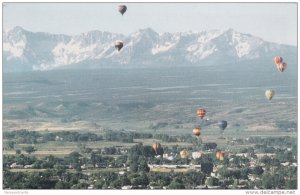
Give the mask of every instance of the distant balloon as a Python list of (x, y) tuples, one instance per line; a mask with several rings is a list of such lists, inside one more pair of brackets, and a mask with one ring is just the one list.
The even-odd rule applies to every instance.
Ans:
[(287, 66), (285, 62), (281, 62), (283, 63), (279, 63), (277, 66), (277, 69), (281, 72), (282, 72), (286, 69), (286, 65)]
[(189, 155), (188, 151), (185, 149), (180, 152), (180, 157), (183, 158), (187, 158)]
[(273, 90), (269, 89), (265, 91), (265, 95), (268, 100), (271, 100), (273, 97), (275, 93)]
[(200, 136), (201, 134), (201, 128), (199, 127), (197, 127), (193, 129), (193, 134), (196, 136)]
[(157, 155), (158, 153), (157, 154), (158, 149), (162, 148), (161, 147), (161, 144), (159, 143), (154, 143), (152, 146), (152, 147)]
[(119, 52), (121, 50), (123, 46), (123, 42), (119, 40), (118, 39), (115, 43), (115, 47)]
[(280, 56), (275, 56), (273, 60), (276, 65), (277, 65), (283, 62), (283, 58)]
[(216, 158), (219, 160), (223, 161), (225, 156), (225, 152), (223, 151), (217, 151), (216, 154)]
[(201, 157), (202, 156), (202, 152), (200, 151), (196, 152), (192, 152), (192, 157), (193, 159), (197, 159)]
[(118, 8), (118, 10), (122, 15), (126, 12), (127, 8), (125, 5), (119, 5)]
[(227, 121), (221, 120), (223, 121), (219, 121), (217, 124), (221, 130), (224, 130), (227, 126)]
[(199, 118), (203, 119), (206, 114), (206, 110), (202, 108), (197, 109), (197, 112), (196, 113)]

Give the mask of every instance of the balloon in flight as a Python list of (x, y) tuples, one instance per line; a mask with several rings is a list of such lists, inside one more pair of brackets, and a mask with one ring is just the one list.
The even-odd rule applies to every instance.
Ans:
[(123, 42), (119, 40), (115, 41), (115, 47), (119, 52), (121, 50), (123, 46)]
[(277, 65), (283, 62), (283, 58), (280, 56), (275, 56), (273, 60), (276, 65)]
[(159, 150), (161, 148), (161, 144), (159, 143), (154, 143), (152, 146), (152, 147), (154, 150), (157, 155), (158, 148)]
[(223, 120), (221, 122), (220, 120), (217, 124), (220, 129), (223, 130), (227, 127), (227, 121)]
[(119, 5), (118, 8), (118, 10), (122, 15), (126, 12), (127, 8), (125, 5)]
[(187, 158), (189, 155), (188, 151), (185, 149), (180, 152), (180, 157), (183, 158)]
[(196, 113), (199, 118), (203, 119), (206, 114), (206, 110), (202, 108), (198, 108), (200, 109), (197, 109)]
[(223, 161), (225, 156), (225, 152), (223, 151), (217, 151), (216, 154), (216, 158), (219, 160)]
[(275, 93), (273, 90), (269, 89), (265, 91), (265, 95), (268, 100), (271, 100), (273, 97)]
[(281, 72), (282, 72), (286, 69), (286, 65), (287, 66), (285, 62), (282, 62), (277, 65), (277, 69)]
[(193, 134), (196, 136), (200, 136), (201, 134), (201, 128), (199, 127), (197, 127), (193, 129)]

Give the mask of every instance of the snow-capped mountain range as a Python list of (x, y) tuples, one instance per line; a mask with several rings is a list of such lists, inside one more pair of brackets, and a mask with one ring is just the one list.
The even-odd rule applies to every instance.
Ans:
[[(117, 67), (172, 66), (182, 66), (191, 65), (200, 66), (204, 64), (221, 63), (229, 63), (252, 60), (274, 56), (275, 55), (296, 54), (297, 50), (296, 46), (283, 45), (264, 41), (260, 38), (247, 34), (241, 33), (231, 29), (225, 31), (217, 30), (198, 32), (158, 33), (149, 28), (140, 30), (127, 36), (119, 34), (101, 31), (90, 31), (86, 33), (74, 36), (59, 34), (52, 34), (41, 32), (31, 32), (26, 30), (21, 27), (16, 27), (12, 29), (3, 31), (3, 69), (5, 72), (35, 70), (49, 70), (57, 68), (78, 68)], [(123, 40), (124, 46), (119, 53), (114, 47), (115, 40)]]

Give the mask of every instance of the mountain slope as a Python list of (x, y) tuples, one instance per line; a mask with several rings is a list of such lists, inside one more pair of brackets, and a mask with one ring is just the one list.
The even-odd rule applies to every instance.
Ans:
[[(82, 34), (74, 36), (49, 34), (40, 32), (36, 33), (25, 30), (20, 27), (15, 27), (14, 29), (3, 32), (3, 68), (4, 72), (35, 70), (48, 70), (58, 68), (86, 68), (113, 67), (128, 67), (161, 66), (189, 66), (193, 65), (198, 66), (212, 64), (226, 64), (238, 62), (264, 59), (268, 59), (275, 55), (281, 55), (290, 58), (296, 59), (297, 48), (293, 46), (283, 45), (267, 42), (251, 35), (237, 32), (232, 29), (225, 31), (214, 30), (199, 32), (190, 32), (168, 33), (159, 34), (149, 28), (140, 30), (127, 36), (108, 32), (96, 31), (92, 31)], [(114, 47), (114, 40), (120, 39), (125, 43), (123, 48), (119, 53)]]

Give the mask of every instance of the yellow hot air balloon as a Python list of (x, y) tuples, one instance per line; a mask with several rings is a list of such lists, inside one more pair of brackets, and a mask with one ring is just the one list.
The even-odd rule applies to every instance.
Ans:
[(271, 100), (273, 97), (275, 93), (273, 90), (269, 89), (265, 91), (265, 95), (268, 100)]
[(225, 152), (223, 151), (217, 151), (216, 154), (216, 158), (219, 160), (223, 161), (225, 156)]
[(183, 158), (188, 158), (189, 154), (187, 150), (185, 149), (180, 152), (180, 157)]
[(220, 154), (219, 160), (223, 161), (225, 156), (225, 152), (223, 151), (221, 151)]

